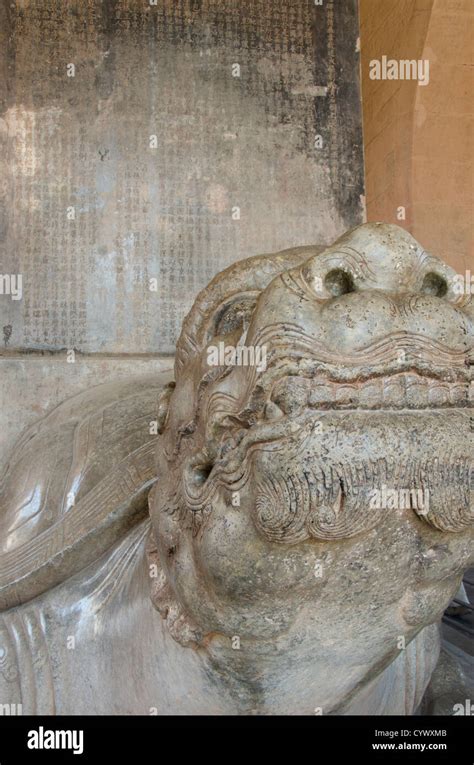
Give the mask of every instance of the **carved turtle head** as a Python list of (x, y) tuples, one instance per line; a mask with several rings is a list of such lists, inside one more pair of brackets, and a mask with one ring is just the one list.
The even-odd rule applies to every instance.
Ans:
[(150, 502), (156, 547), (151, 549), (163, 571), (153, 586), (154, 601), (167, 620), (173, 635), (184, 643), (238, 636), (251, 653), (298, 650), (301, 667), (328, 666), (320, 691), (330, 706), (334, 684), (347, 690), (395, 658), (399, 636), (411, 640), (422, 627), (440, 618), (472, 556), (472, 482), (473, 470), (471, 378), (473, 355), (473, 306), (469, 296), (459, 292), (455, 271), (428, 253), (404, 230), (386, 224), (367, 224), (354, 229), (328, 248), (308, 247), (244, 261), (223, 272), (202, 292), (185, 322), (177, 350), (176, 383), (162, 396), (157, 485)]

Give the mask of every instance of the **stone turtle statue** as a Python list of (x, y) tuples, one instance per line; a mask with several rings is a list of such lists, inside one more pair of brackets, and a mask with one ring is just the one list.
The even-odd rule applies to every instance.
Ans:
[(0, 705), (20, 706), (24, 714), (410, 714), (419, 708), (440, 655), (438, 622), (473, 559), (473, 466), (472, 419), (473, 305), (470, 296), (457, 294), (454, 271), (424, 250), (408, 233), (392, 225), (366, 224), (347, 233), (330, 247), (303, 247), (241, 261), (220, 274), (200, 294), (184, 323), (177, 346), (174, 373), (100, 386), (66, 401), (21, 437), (2, 476), (0, 503)]

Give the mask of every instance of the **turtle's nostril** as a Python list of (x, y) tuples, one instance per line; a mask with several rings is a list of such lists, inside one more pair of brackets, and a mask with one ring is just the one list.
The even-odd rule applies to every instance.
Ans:
[(355, 287), (352, 275), (348, 272), (341, 269), (334, 269), (329, 271), (324, 280), (326, 290), (335, 297), (350, 293), (355, 291)]
[(442, 298), (448, 293), (448, 285), (445, 278), (434, 272), (429, 272), (424, 278), (424, 280), (421, 289), (422, 294), (430, 295)]

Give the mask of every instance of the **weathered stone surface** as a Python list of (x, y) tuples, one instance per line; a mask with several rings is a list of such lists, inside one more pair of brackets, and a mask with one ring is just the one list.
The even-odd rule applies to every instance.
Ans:
[(4, 463), (12, 449), (12, 445), (26, 427), (32, 425), (67, 398), (71, 397), (101, 383), (115, 382), (135, 376), (159, 375), (163, 371), (173, 369), (173, 357), (162, 357), (125, 355), (116, 357), (76, 354), (72, 357), (65, 351), (61, 353), (0, 354), (0, 467)]
[(85, 353), (173, 353), (181, 322), (195, 295), (219, 270), (246, 255), (315, 241), (328, 242), (363, 219), (363, 167), (359, 72), (357, 2), (327, 0), (320, 6), (298, 0), (273, 3), (263, 0), (126, 0), (21, 0), (0, 4), (0, 24), (0, 274), (22, 274), (23, 298), (17, 301), (0, 294), (0, 342), (11, 348), (59, 349), (74, 348)]
[[(156, 403), (148, 382), (99, 387), (95, 394), (67, 402), (22, 440), (5, 475), (0, 500), (3, 550), (0, 556), (1, 637), (0, 694), (2, 702), (23, 703), (28, 712), (90, 713), (273, 714), (412, 714), (419, 706), (440, 652), (437, 623), (473, 559), (473, 449), (470, 419), (472, 415), (473, 305), (469, 296), (458, 296), (452, 288), (453, 270), (424, 251), (409, 234), (394, 226), (371, 224), (354, 229), (329, 248), (307, 247), (251, 259), (224, 271), (200, 294), (184, 323), (177, 349), (174, 381), (168, 376), (154, 382), (162, 390)], [(144, 517), (143, 488), (157, 478), (149, 495), (150, 521)], [(139, 422), (154, 410), (158, 437)], [(63, 495), (70, 484), (77, 501), (69, 507)], [(221, 344), (234, 352), (211, 363)], [(28, 474), (35, 447), (40, 456)], [(61, 459), (50, 463), (60, 443)], [(147, 461), (153, 448), (157, 464)]]

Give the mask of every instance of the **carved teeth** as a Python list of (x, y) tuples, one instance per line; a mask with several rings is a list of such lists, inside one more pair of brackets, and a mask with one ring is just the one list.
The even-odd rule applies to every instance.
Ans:
[(362, 386), (359, 397), (359, 401), (362, 408), (373, 408), (376, 406), (376, 402), (381, 402), (383, 394), (383, 382), (379, 379), (366, 381)]
[(459, 384), (453, 384), (450, 388), (450, 403), (454, 405), (465, 405), (468, 401), (468, 391), (465, 385)]
[(359, 396), (359, 392), (356, 386), (342, 386), (336, 386), (335, 395), (335, 401), (339, 406), (344, 407), (356, 408), (358, 403)]
[(274, 387), (271, 398), (272, 403), (275, 403), (283, 413), (290, 416), (298, 414), (308, 403), (310, 380), (296, 377), (291, 377), (283, 380)]
[[(319, 378), (313, 386), (309, 396), (309, 405), (318, 408), (357, 408), (369, 410), (383, 408), (401, 409), (405, 408), (416, 409), (435, 408), (451, 406), (465, 406), (469, 403), (467, 383), (452, 383), (424, 378), (415, 374), (398, 374), (391, 377), (370, 379), (357, 385), (349, 385), (345, 383), (329, 382), (323, 383)], [(471, 402), (474, 397), (471, 386)]]
[(446, 405), (449, 401), (449, 388), (438, 383), (434, 383), (430, 385), (428, 394), (429, 402), (430, 406), (441, 406)]
[(311, 390), (309, 396), (309, 406), (320, 407), (334, 403), (334, 395), (333, 386), (327, 383), (316, 384)]
[(384, 383), (383, 396), (384, 405), (394, 405), (399, 406), (405, 403), (406, 399), (406, 384), (403, 376), (393, 378), (389, 379)]
[(426, 381), (414, 375), (407, 375), (407, 385), (406, 396), (407, 404), (412, 407), (419, 408), (427, 407), (428, 399), (428, 385)]
[[(355, 409), (372, 410), (385, 408), (392, 409), (419, 409), (467, 406), (474, 398), (472, 384), (469, 392), (468, 383), (449, 383), (445, 381), (429, 379), (413, 373), (399, 373), (393, 376), (372, 378), (364, 381), (351, 383), (332, 381), (320, 376), (307, 382), (310, 386), (309, 391), (300, 382), (293, 379), (286, 395), (284, 386), (280, 388), (278, 403), (274, 400), (268, 402), (265, 408), (265, 419), (274, 420), (287, 416), (297, 415), (307, 404), (312, 408), (323, 410), (332, 409)], [(295, 391), (300, 390), (301, 395), (295, 396)]]

